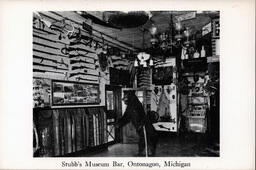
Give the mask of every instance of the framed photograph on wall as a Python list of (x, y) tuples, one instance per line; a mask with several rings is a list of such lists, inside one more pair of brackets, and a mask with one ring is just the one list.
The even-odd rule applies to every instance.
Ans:
[(52, 105), (54, 106), (67, 105), (82, 105), (87, 104), (85, 105), (92, 104), (99, 104), (100, 102), (100, 95), (99, 84), (95, 84), (78, 82), (74, 82), (57, 80), (52, 80)]
[(50, 107), (51, 105), (51, 80), (49, 79), (43, 78), (33, 77), (33, 108), (39, 108)]

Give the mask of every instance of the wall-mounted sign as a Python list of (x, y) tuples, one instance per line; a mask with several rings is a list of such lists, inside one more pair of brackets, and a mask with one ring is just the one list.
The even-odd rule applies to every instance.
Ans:
[(52, 80), (52, 104), (56, 106), (57, 105), (74, 105), (93, 104), (99, 104), (100, 100), (99, 95), (100, 97), (99, 85), (97, 84), (82, 83), (78, 82), (73, 82), (56, 80)]

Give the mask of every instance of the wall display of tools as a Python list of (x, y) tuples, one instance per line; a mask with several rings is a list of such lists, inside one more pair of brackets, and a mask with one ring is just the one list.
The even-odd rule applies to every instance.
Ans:
[[(102, 91), (105, 84), (110, 84), (110, 68), (116, 69), (127, 74), (130, 64), (133, 60), (133, 48), (128, 46), (124, 43), (118, 41), (115, 37), (111, 37), (98, 31), (88, 22), (80, 22), (79, 18), (73, 18), (73, 16), (66, 16), (65, 12), (42, 11), (33, 13), (33, 76), (53, 80), (84, 83), (93, 83), (98, 84), (99, 91)], [(63, 98), (58, 102), (51, 102), (56, 100), (50, 99), (50, 107), (54, 105), (62, 106), (66, 105), (78, 107), (78, 103), (85, 105), (104, 105), (104, 95), (99, 93), (96, 98), (88, 99), (82, 98), (85, 96), (80, 96), (73, 100), (69, 95), (69, 103), (65, 97), (64, 103), (61, 103)], [(37, 101), (41, 107), (47, 107), (46, 103), (41, 105), (42, 101)], [(125, 76), (122, 76), (123, 81), (120, 82), (127, 84), (124, 80)], [(51, 95), (56, 93), (50, 91)]]
[(97, 32), (89, 23), (79, 23), (71, 17), (66, 17), (64, 13), (59, 14), (58, 12), (35, 12), (33, 15), (33, 72), (34, 76), (43, 77), (51, 79), (67, 80), (71, 81), (88, 82), (88, 83), (92, 82), (96, 83), (103, 82), (99, 79), (104, 75), (103, 79), (108, 82), (109, 80), (109, 66), (121, 70), (127, 70), (128, 68), (127, 60), (122, 57), (131, 53), (131, 47), (126, 48), (125, 44), (115, 43), (117, 40), (108, 36), (103, 33)]

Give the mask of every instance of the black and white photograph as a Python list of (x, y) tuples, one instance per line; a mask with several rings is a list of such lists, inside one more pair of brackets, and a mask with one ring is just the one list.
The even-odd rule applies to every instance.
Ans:
[(0, 0), (0, 169), (23, 169), (108, 170), (150, 169), (155, 170), (189, 169), (204, 170), (255, 170), (255, 0), (234, 1), (196, 0), (157, 0), (122, 0), (72, 0), (26, 0), (16, 1)]
[[(220, 48), (220, 34), (221, 28), (219, 11), (188, 11), (33, 11), (33, 78), (35, 82), (52, 82), (46, 85), (42, 83), (34, 83), (34, 95), (33, 122), (33, 157), (201, 157), (220, 157), (220, 96), (219, 92), (220, 84), (219, 66), (221, 61)], [(46, 86), (48, 90), (40, 90)]]

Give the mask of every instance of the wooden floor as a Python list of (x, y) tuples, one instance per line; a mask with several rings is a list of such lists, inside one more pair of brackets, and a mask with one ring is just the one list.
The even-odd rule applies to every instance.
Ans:
[[(183, 134), (181, 135), (163, 135), (159, 137), (159, 141), (157, 146), (156, 157), (218, 157), (219, 155), (219, 143), (215, 140), (209, 138), (208, 136), (200, 134)], [(77, 156), (79, 156), (84, 157), (82, 156), (91, 157), (133, 157), (136, 155), (137, 151), (137, 144), (123, 144), (119, 143), (109, 146), (108, 149), (107, 149), (96, 152), (89, 155), (87, 154), (82, 154)]]

